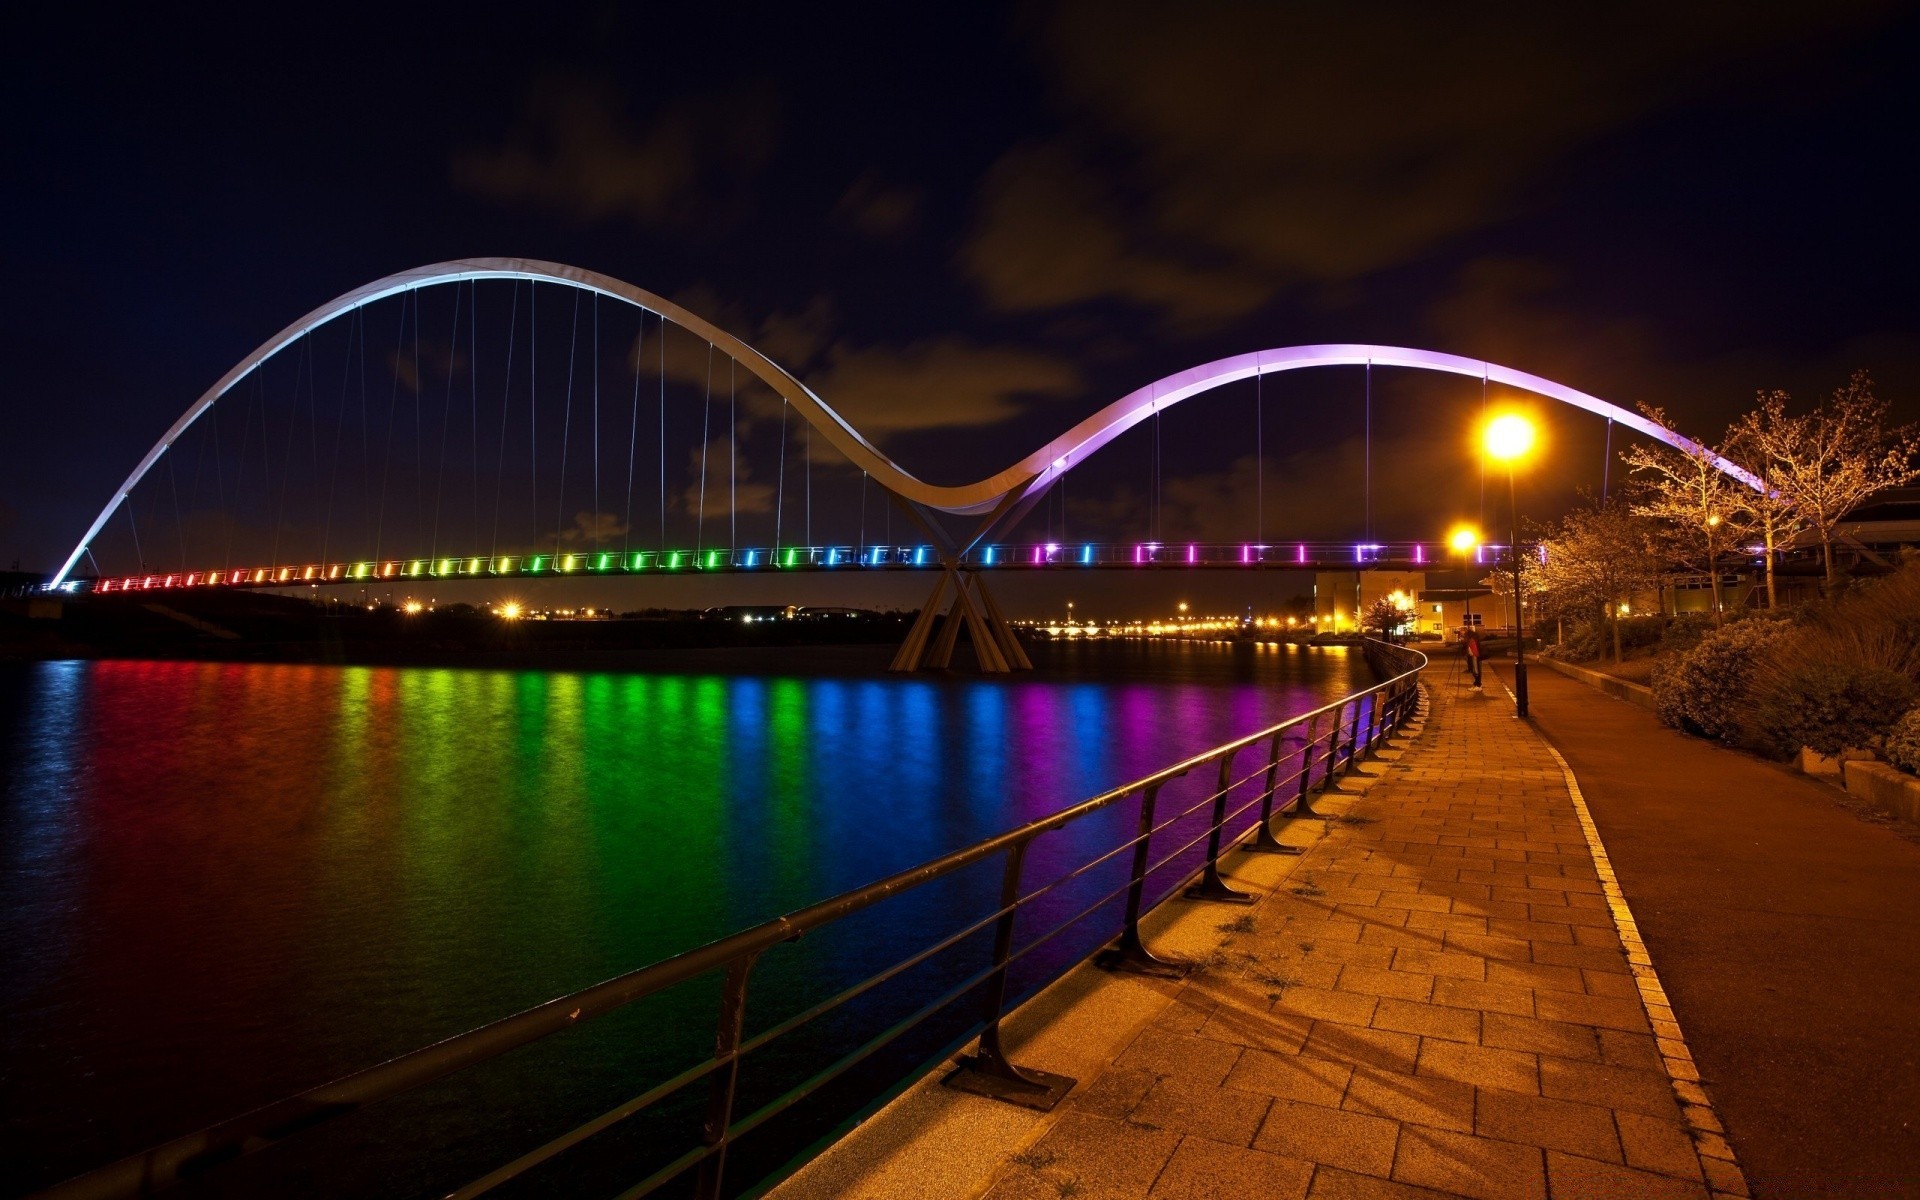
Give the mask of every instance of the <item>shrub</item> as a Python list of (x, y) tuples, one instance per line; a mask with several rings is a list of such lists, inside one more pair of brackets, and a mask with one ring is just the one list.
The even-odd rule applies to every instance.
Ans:
[(1691, 613), (1673, 617), (1668, 623), (1660, 640), (1660, 651), (1667, 653), (1677, 654), (1692, 650), (1714, 628), (1710, 615)]
[[(1589, 617), (1571, 624), (1562, 657), (1574, 662), (1587, 662), (1611, 658), (1613, 650), (1612, 631), (1604, 617)], [(1620, 623), (1622, 654), (1629, 654), (1636, 649), (1660, 644), (1670, 618), (1661, 615), (1623, 617)]]
[(1819, 661), (1800, 666), (1765, 690), (1758, 700), (1757, 729), (1779, 751), (1792, 754), (1803, 745), (1828, 756), (1866, 746), (1888, 730), (1894, 720), (1911, 707), (1919, 690), (1909, 677), (1881, 666), (1866, 666), (1840, 661)]
[(1664, 723), (1702, 737), (1729, 742), (1742, 741), (1748, 732), (1752, 706), (1748, 685), (1761, 660), (1786, 627), (1775, 621), (1747, 620), (1731, 624), (1702, 638), (1694, 648), (1669, 661), (1656, 664), (1652, 679), (1658, 715)]
[(1894, 766), (1911, 773), (1920, 774), (1920, 707), (1915, 707), (1892, 725), (1885, 737), (1884, 750), (1887, 758)]

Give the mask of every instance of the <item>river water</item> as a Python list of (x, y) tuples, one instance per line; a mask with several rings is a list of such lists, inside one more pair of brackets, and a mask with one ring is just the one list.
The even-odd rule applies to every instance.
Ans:
[[(809, 671), (805, 654), (707, 673), (602, 673), (124, 661), (43, 663), (0, 668), (0, 1138), (0, 1193), (31, 1188), (924, 861), (1335, 698), (1371, 678), (1356, 651), (1217, 643), (1122, 643), (1054, 648), (1037, 673), (1006, 680)], [(348, 1143), (364, 1156), (422, 1141), (523, 1148), (653, 1082), (639, 1077), (712, 1042), (711, 996), (606, 1024), (611, 1042), (386, 1114), (386, 1132)], [(772, 1015), (925, 942), (943, 904), (990, 894), (998, 876), (944, 897), (935, 893), (807, 949), (805, 960), (756, 975), (753, 1011)], [(408, 1168), (354, 1181), (351, 1189), (415, 1195), (446, 1182), (403, 1148)], [(246, 1186), (326, 1194), (339, 1189), (284, 1164)], [(1129, 809), (1096, 835), (1109, 836), (1135, 818)]]

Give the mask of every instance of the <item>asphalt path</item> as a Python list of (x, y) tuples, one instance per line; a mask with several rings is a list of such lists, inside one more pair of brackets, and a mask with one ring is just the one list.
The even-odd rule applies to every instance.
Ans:
[[(1920, 846), (1844, 807), (1835, 788), (1765, 760), (1678, 734), (1659, 725), (1652, 713), (1547, 670), (1530, 670), (1532, 721), (1571, 764), (1709, 1092), (1757, 1197), (1920, 1197)], [(1493, 662), (1486, 683), (1511, 682), (1512, 663)]]

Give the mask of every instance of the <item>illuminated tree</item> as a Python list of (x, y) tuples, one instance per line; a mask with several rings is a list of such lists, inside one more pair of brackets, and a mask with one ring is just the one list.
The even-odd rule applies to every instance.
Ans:
[(1729, 427), (1726, 443), (1729, 458), (1761, 480), (1767, 491), (1746, 498), (1754, 529), (1763, 538), (1765, 557), (1765, 583), (1769, 610), (1777, 607), (1776, 562), (1778, 548), (1790, 544), (1810, 527), (1808, 520), (1787, 490), (1778, 483), (1781, 461), (1801, 457), (1800, 444), (1805, 435), (1805, 419), (1787, 413), (1788, 394), (1781, 390), (1759, 392), (1757, 406)]
[(1876, 397), (1870, 375), (1861, 369), (1814, 410), (1796, 417), (1785, 412), (1786, 393), (1763, 394), (1761, 409), (1735, 425), (1744, 443), (1765, 460), (1764, 479), (1778, 492), (1779, 502), (1820, 537), (1826, 582), (1831, 586), (1837, 577), (1832, 545), (1836, 528), (1846, 515), (1876, 493), (1920, 478), (1920, 426), (1888, 427), (1889, 403)]
[(1645, 517), (1616, 500), (1598, 501), (1587, 495), (1585, 505), (1571, 512), (1550, 528), (1542, 539), (1535, 574), (1547, 607), (1560, 614), (1603, 618), (1610, 628), (1615, 663), (1623, 660), (1620, 617), (1634, 596), (1656, 588), (1666, 561), (1662, 549), (1660, 531)]
[[(1662, 521), (1670, 534), (1669, 545), (1674, 558), (1710, 576), (1712, 590), (1713, 621), (1717, 627), (1725, 618), (1720, 569), (1723, 560), (1750, 535), (1750, 505), (1753, 489), (1722, 472), (1714, 449), (1697, 443), (1690, 451), (1660, 443), (1633, 446), (1622, 457), (1636, 475), (1636, 501), (1630, 506), (1633, 514)], [(1660, 425), (1672, 427), (1662, 410), (1642, 404), (1642, 413)]]

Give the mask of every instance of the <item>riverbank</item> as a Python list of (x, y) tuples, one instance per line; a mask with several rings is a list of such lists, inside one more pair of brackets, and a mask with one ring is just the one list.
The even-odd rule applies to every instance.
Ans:
[(1358, 795), (1327, 796), (1328, 823), (1282, 823), (1302, 857), (1234, 856), (1234, 884), (1261, 894), (1251, 911), (1170, 900), (1151, 931), (1154, 951), (1195, 964), (1186, 980), (1153, 982), (1081, 968), (1021, 1014), (1012, 1057), (1026, 1066), (1079, 1076), (1080, 1087), (1047, 1117), (922, 1082), (774, 1192), (782, 1200), (822, 1198), (1110, 1196), (1414, 1197), (1745, 1196), (1747, 1190), (1697, 1082), (1653, 972), (1561, 766), (1531, 727), (1515, 720), (1495, 689), (1475, 694), (1436, 674), (1433, 716), (1410, 750)]

